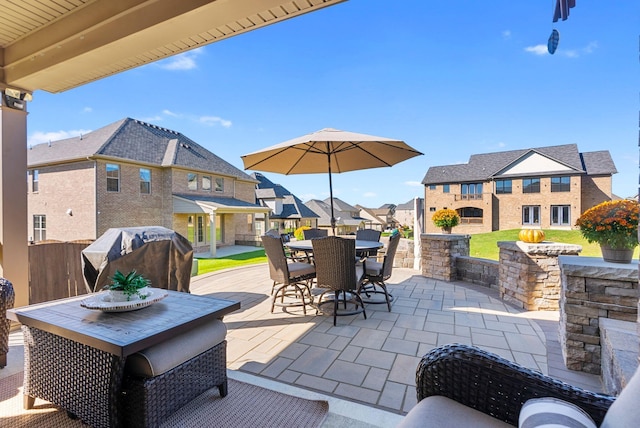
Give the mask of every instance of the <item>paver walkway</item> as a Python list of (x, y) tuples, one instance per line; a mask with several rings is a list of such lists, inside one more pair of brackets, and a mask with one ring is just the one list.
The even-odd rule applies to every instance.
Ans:
[(331, 316), (316, 315), (314, 310), (308, 310), (304, 316), (301, 308), (289, 308), (286, 312), (277, 307), (272, 315), (270, 311), (271, 282), (266, 264), (212, 273), (193, 278), (191, 288), (193, 293), (241, 301), (242, 309), (224, 318), (228, 328), (228, 367), (274, 380), (374, 406), (397, 413), (405, 413), (415, 405), (415, 371), (420, 357), (436, 346), (454, 342), (475, 345), (532, 368), (579, 386), (598, 391), (602, 388), (598, 377), (568, 371), (564, 368), (557, 338), (557, 312), (525, 312), (502, 301), (494, 290), (461, 282), (449, 283), (426, 278), (413, 269), (395, 269), (388, 286), (395, 299), (390, 313), (384, 305), (367, 305), (367, 320), (361, 315), (339, 317), (335, 328)]

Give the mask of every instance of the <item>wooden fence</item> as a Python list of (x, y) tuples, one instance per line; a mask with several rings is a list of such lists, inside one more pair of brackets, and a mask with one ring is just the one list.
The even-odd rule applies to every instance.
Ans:
[(29, 245), (28, 255), (29, 261), (29, 303), (33, 304), (68, 297), (86, 294), (86, 290), (82, 272), (82, 261), (81, 251), (94, 241), (88, 240), (70, 242), (52, 241), (45, 241)]

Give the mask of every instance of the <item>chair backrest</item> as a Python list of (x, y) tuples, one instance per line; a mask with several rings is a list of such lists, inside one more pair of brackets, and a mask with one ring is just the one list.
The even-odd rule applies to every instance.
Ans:
[(322, 238), (313, 239), (312, 244), (316, 270), (316, 276), (317, 286), (321, 288), (327, 288), (335, 290), (353, 290), (357, 287), (356, 278), (356, 263), (355, 240), (342, 238), (334, 236), (330, 236)]
[(289, 271), (287, 261), (282, 241), (280, 236), (276, 237), (266, 235), (261, 236), (268, 262), (271, 279), (279, 283), (288, 284), (290, 274)]
[(278, 230), (274, 229), (270, 229), (265, 232), (265, 235), (272, 237), (279, 237), (281, 236)]
[(395, 255), (401, 235), (400, 234), (396, 234), (390, 236), (383, 262), (382, 273), (383, 281), (391, 277)]
[(376, 242), (380, 240), (381, 233), (382, 232), (377, 230), (371, 229), (360, 229), (356, 231), (356, 240), (374, 241)]
[(328, 230), (324, 229), (319, 229), (315, 228), (317, 229), (303, 229), (303, 235), (305, 240), (309, 240), (315, 238), (327, 237), (328, 235)]

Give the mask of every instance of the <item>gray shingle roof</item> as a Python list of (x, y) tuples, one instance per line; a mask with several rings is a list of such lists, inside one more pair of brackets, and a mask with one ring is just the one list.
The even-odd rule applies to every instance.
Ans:
[(197, 195), (187, 194), (172, 194), (174, 196), (195, 202), (204, 202), (212, 204), (220, 207), (251, 208), (257, 208), (261, 206), (244, 201), (235, 198), (223, 197), (218, 197)]
[(181, 133), (130, 118), (126, 118), (81, 136), (38, 145), (28, 150), (28, 163), (29, 167), (53, 163), (59, 163), (101, 156), (116, 158), (160, 166), (182, 167), (188, 169), (205, 171), (235, 177), (239, 179), (254, 181), (249, 175), (209, 151)]
[[(486, 181), (495, 176), (525, 156), (536, 153), (560, 163), (571, 169), (576, 173), (597, 174), (612, 174), (617, 172), (608, 151), (579, 153), (576, 144), (553, 146), (471, 155), (468, 163), (451, 165), (435, 166), (429, 168), (422, 182), (426, 185), (433, 184), (472, 181)], [(589, 160), (583, 164), (583, 158)]]
[(286, 219), (317, 218), (321, 216), (303, 204), (301, 200), (294, 195), (281, 185), (275, 184), (268, 179), (261, 173), (254, 173), (250, 176), (258, 181), (256, 192), (256, 197), (260, 199), (264, 198), (268, 199), (277, 198), (282, 198), (282, 212), (278, 215), (272, 213), (269, 217), (273, 218)]
[[(345, 202), (338, 198), (333, 197), (334, 211), (355, 212), (359, 211), (359, 209)], [(323, 202), (330, 206), (330, 198), (326, 198)]]

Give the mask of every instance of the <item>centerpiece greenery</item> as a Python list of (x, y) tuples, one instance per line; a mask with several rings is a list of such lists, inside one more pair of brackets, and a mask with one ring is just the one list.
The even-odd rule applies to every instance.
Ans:
[(450, 232), (451, 228), (456, 226), (460, 223), (460, 218), (456, 211), (452, 209), (444, 208), (446, 209), (441, 209), (435, 212), (432, 218), (433, 223), (438, 227), (442, 228), (444, 232)]
[(590, 243), (594, 242), (612, 248), (633, 250), (638, 244), (638, 203), (633, 200), (617, 200), (613, 201), (606, 201), (587, 210), (577, 219), (576, 224), (580, 229), (582, 236)]
[(112, 278), (111, 279), (111, 283), (104, 286), (103, 289), (113, 291), (121, 291), (129, 302), (134, 295), (141, 299), (145, 299), (148, 295), (139, 291), (150, 285), (150, 281), (134, 270), (125, 275), (117, 269)]

